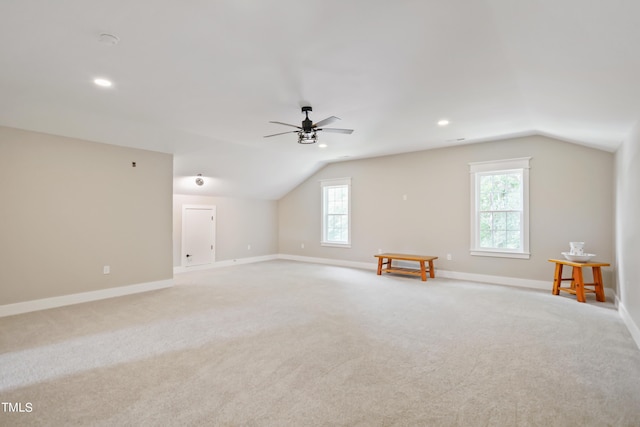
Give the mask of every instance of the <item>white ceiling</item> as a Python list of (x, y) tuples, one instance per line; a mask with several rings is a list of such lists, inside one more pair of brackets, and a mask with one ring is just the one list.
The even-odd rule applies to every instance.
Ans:
[[(175, 192), (180, 193), (278, 199), (327, 162), (418, 150), (470, 142), (538, 133), (613, 152), (640, 116), (640, 1), (636, 0), (197, 0), (64, 0), (5, 0), (0, 3), (0, 124), (8, 126), (175, 154)], [(329, 126), (356, 129), (352, 135), (318, 134), (328, 148), (298, 145), (295, 133), (266, 139), (262, 136), (292, 129), (268, 122), (272, 120), (298, 124), (304, 118), (299, 107), (311, 104), (314, 122), (335, 114), (343, 120)], [(113, 47), (97, 41), (102, 32), (118, 35), (121, 42)], [(113, 79), (114, 88), (100, 89), (91, 82), (96, 77)], [(208, 178), (205, 187), (195, 187), (192, 177), (200, 172)], [(452, 121), (448, 127), (436, 126), (441, 117)]]

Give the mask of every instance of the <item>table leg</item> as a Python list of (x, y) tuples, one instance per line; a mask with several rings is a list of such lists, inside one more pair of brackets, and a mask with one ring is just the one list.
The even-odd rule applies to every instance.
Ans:
[(582, 272), (582, 267), (573, 267), (573, 281), (575, 285), (576, 296), (578, 302), (586, 302), (584, 290), (584, 284)]
[(560, 291), (559, 289), (561, 284), (562, 273), (563, 269), (563, 265), (559, 263), (556, 263), (553, 286), (552, 294), (555, 295), (559, 295)]
[(423, 260), (419, 261), (420, 265), (421, 278), (423, 282), (427, 280), (426, 276), (425, 263), (425, 262), (426, 261)]
[(381, 275), (383, 262), (383, 257), (379, 257), (378, 260), (378, 262), (377, 275)]
[(596, 295), (596, 300), (600, 302), (605, 302), (605, 297), (602, 278), (601, 269), (600, 267), (592, 267), (593, 276)]
[(433, 260), (429, 260), (428, 262), (429, 266), (429, 272), (430, 278), (435, 278), (435, 274), (434, 269)]

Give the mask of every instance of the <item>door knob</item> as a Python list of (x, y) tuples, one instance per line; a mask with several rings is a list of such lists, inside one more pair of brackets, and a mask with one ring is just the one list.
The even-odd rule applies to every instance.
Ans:
[(192, 256), (189, 254), (186, 255), (187, 258)]

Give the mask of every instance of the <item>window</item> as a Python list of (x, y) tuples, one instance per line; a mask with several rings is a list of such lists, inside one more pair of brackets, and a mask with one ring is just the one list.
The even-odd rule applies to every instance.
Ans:
[(324, 246), (331, 246), (350, 247), (351, 240), (350, 221), (350, 192), (351, 182), (350, 178), (326, 180), (321, 181), (322, 195), (322, 239), (321, 244)]
[(470, 163), (471, 191), (471, 255), (522, 258), (528, 259), (530, 256), (529, 247), (529, 164), (530, 158), (521, 158), (498, 161)]

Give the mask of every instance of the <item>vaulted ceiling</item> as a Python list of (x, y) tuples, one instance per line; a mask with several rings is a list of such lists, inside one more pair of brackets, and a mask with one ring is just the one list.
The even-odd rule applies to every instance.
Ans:
[[(278, 199), (327, 162), (427, 149), (522, 135), (541, 134), (613, 152), (640, 116), (640, 2), (636, 0), (271, 0), (110, 0), (10, 0), (0, 2), (0, 125), (174, 154), (175, 193)], [(312, 105), (314, 122), (333, 115), (343, 119), (330, 126), (355, 129), (353, 135), (318, 133), (326, 147), (298, 144), (295, 133), (269, 138), (263, 136), (292, 129), (268, 121), (300, 124), (302, 105)], [(97, 76), (112, 80), (112, 88), (99, 88), (92, 82)], [(116, 45), (99, 41), (102, 32), (119, 37)], [(191, 178), (201, 172), (207, 184), (198, 188)], [(437, 126), (440, 119), (449, 119), (449, 126)]]

